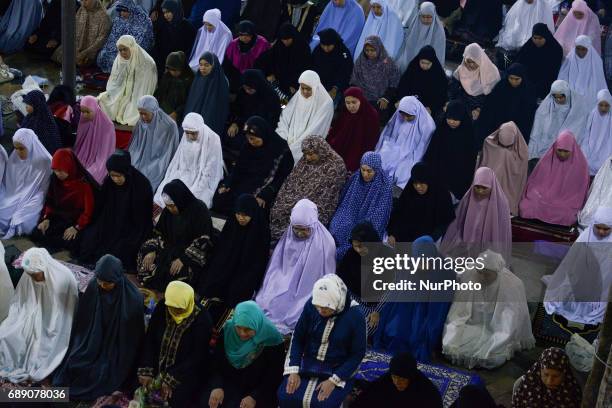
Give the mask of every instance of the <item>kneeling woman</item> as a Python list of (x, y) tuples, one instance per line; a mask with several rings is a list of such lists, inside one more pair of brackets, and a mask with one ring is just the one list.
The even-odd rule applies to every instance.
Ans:
[(366, 350), (366, 326), (364, 317), (348, 294), (346, 286), (337, 275), (330, 274), (317, 281), (314, 286), (312, 299), (306, 303), (293, 335), (284, 373), (285, 378), (279, 389), (279, 407), (286, 408), (307, 406), (315, 408), (339, 407), (352, 388), (352, 377), (359, 367)]
[(253, 407), (257, 406), (266, 407), (274, 407), (278, 406), (276, 390), (282, 379), (282, 373), (285, 354), (282, 336), (256, 303), (248, 300), (237, 305), (232, 319), (227, 321), (218, 339), (213, 357), (213, 374), (209, 382), (209, 389), (202, 395), (201, 406), (230, 408)]
[(105, 255), (96, 263), (95, 278), (90, 281), (84, 294), (79, 303), (71, 344), (67, 358), (54, 375), (53, 384), (57, 386), (69, 386), (71, 397), (80, 400), (91, 400), (104, 395), (109, 395), (120, 388), (127, 379), (133, 368), (144, 333), (144, 311), (142, 294), (124, 275), (122, 262), (111, 255)]
[(200, 305), (195, 303), (193, 288), (184, 282), (172, 281), (166, 289), (164, 299), (157, 304), (150, 321), (145, 340), (140, 367), (138, 371), (138, 380), (143, 387), (137, 390), (137, 394), (141, 391), (149, 392), (159, 390), (162, 398), (173, 407), (185, 407), (200, 381), (199, 374), (208, 372), (209, 359), (208, 354), (208, 349), (212, 328), (210, 316)]
[(131, 165), (130, 154), (126, 151), (116, 151), (107, 161), (106, 166), (109, 173), (102, 186), (100, 197), (99, 215), (94, 224), (83, 233), (79, 256), (81, 261), (87, 263), (96, 262), (102, 255), (109, 254), (113, 255), (120, 259), (126, 268), (133, 268), (138, 250), (144, 240), (150, 233), (152, 226), (152, 203), (153, 195), (149, 180)]
[(164, 186), (162, 196), (166, 205), (154, 230), (154, 237), (145, 242), (139, 252), (137, 266), (139, 280), (143, 286), (162, 292), (171, 280), (177, 280), (189, 283), (195, 282), (200, 270), (205, 266), (207, 259), (207, 253), (211, 246), (210, 239), (212, 223), (207, 207), (202, 201), (196, 198), (181, 180), (175, 179)]
[(94, 210), (94, 191), (99, 188), (97, 183), (81, 164), (75, 154), (69, 149), (58, 149), (52, 157), (51, 168), (53, 172), (46, 198), (41, 221), (33, 232), (30, 238), (44, 248), (67, 248), (71, 250), (78, 248), (80, 232), (90, 224)]

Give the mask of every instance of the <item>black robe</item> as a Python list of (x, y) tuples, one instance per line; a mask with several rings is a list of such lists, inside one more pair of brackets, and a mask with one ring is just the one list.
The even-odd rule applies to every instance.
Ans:
[[(452, 192), (456, 199), (460, 200), (470, 187), (472, 182), (475, 169), (477, 152), (475, 148), (473, 125), (471, 119), (464, 104), (459, 101), (450, 101), (447, 107), (446, 113), (440, 117), (437, 122), (435, 131), (423, 159), (428, 164), (436, 178), (435, 183)], [(450, 118), (461, 120), (461, 125), (456, 129), (451, 129), (445, 120)]]
[(461, 19), (458, 24), (457, 33), (461, 33), (465, 36), (465, 40), (471, 42), (477, 42), (483, 46), (490, 45), (501, 29), (503, 21), (502, 0), (468, 0), (468, 1), (463, 11)]
[(281, 17), (282, 6), (283, 0), (249, 0), (241, 15), (241, 20), (248, 20), (254, 23), (258, 33), (266, 38), (270, 42), (274, 41)]
[[(525, 67), (517, 63), (513, 63), (508, 69), (500, 82), (497, 83), (490, 94), (485, 98), (485, 102), (477, 123), (477, 132), (478, 136), (476, 142), (481, 150), (484, 139), (495, 131), (504, 123), (512, 121), (517, 125), (527, 143), (529, 142), (530, 135), (537, 106), (537, 97), (526, 73)], [(510, 84), (508, 78), (509, 75), (517, 76), (522, 78), (522, 82), (517, 88), (513, 88)]]
[(196, 389), (201, 386), (209, 372), (210, 361), (209, 346), (212, 328), (212, 323), (208, 313), (196, 302), (192, 314), (177, 326), (167, 310), (163, 299), (156, 306), (151, 318), (145, 338), (138, 375), (154, 377), (161, 374), (173, 389), (171, 398), (169, 402), (172, 407), (186, 407)]
[(119, 151), (110, 156), (107, 162), (107, 168), (125, 175), (126, 180), (122, 186), (116, 185), (108, 175), (103, 181), (99, 203), (96, 207), (99, 213), (94, 224), (83, 232), (79, 257), (82, 262), (89, 264), (94, 263), (104, 254), (112, 254), (121, 260), (126, 269), (134, 269), (136, 256), (142, 243), (150, 234), (152, 227), (152, 212), (153, 194), (151, 185), (148, 179), (130, 164), (130, 154), (125, 151)]
[(325, 29), (318, 33), (320, 38), (321, 44), (332, 44), (336, 47), (328, 53), (323, 50), (319, 44), (312, 53), (313, 63), (312, 69), (319, 74), (321, 82), (328, 91), (335, 87), (338, 94), (342, 94), (346, 88), (348, 88), (353, 69), (353, 59), (351, 54), (343, 42), (339, 34), (334, 29)]
[[(299, 89), (298, 79), (300, 75), (311, 67), (312, 63), (312, 57), (310, 48), (308, 44), (302, 37), (294, 26), (289, 23), (284, 23), (280, 28), (278, 32), (278, 39), (271, 48), (262, 54), (256, 62), (255, 67), (264, 71), (266, 77), (273, 75), (280, 90), (288, 96), (292, 95), (290, 88)], [(292, 39), (293, 43), (287, 48), (280, 39)]]
[(316, 23), (326, 5), (327, 4), (312, 4), (307, 0), (283, 0), (282, 11), (280, 21), (283, 22), (288, 22), (295, 26), (305, 42), (310, 43)]
[(386, 408), (404, 408), (408, 407), (429, 408), (443, 408), (442, 399), (436, 386), (423, 374), (418, 371), (416, 378), (410, 379), (410, 384), (406, 390), (402, 391), (398, 391), (393, 382), (390, 374), (386, 374), (374, 382), (362, 392), (351, 406), (351, 408), (369, 408), (383, 406)]
[(163, 15), (160, 15), (154, 26), (155, 43), (152, 55), (154, 59), (160, 76), (164, 73), (165, 67), (166, 59), (171, 52), (182, 51), (189, 56), (195, 40), (196, 30), (190, 22), (183, 17), (181, 12), (178, 16), (175, 12), (172, 22), (167, 22)]
[(175, 78), (168, 71), (164, 72), (156, 89), (154, 95), (158, 100), (160, 108), (168, 115), (176, 113), (177, 117), (176, 119), (177, 123), (181, 123), (183, 116), (185, 106), (194, 77), (193, 73), (187, 63), (186, 54), (181, 51), (169, 54), (165, 61), (165, 66), (175, 69), (181, 70), (181, 75)]
[[(270, 253), (270, 234), (269, 223), (264, 210), (260, 208), (252, 195), (245, 194), (239, 197), (234, 208), (234, 212), (227, 221), (219, 238), (217, 247), (206, 271), (201, 277), (198, 287), (198, 293), (207, 299), (218, 298), (229, 308), (233, 308), (240, 302), (250, 300), (261, 284), (265, 273)], [(237, 222), (234, 213), (244, 213), (251, 217), (249, 224), (243, 227)]]
[[(417, 163), (412, 169), (411, 177), (394, 206), (387, 230), (388, 234), (394, 236), (397, 242), (413, 242), (421, 236), (428, 235), (437, 240), (445, 231), (448, 225), (454, 219), (454, 209), (449, 191), (436, 182), (435, 177), (429, 166), (424, 163)], [(413, 186), (414, 181), (428, 184), (428, 191), (423, 195), (418, 194)]]
[(561, 46), (544, 23), (539, 23), (534, 25), (532, 33), (546, 38), (546, 44), (541, 48), (536, 47), (531, 39), (524, 44), (516, 57), (516, 61), (526, 67), (528, 77), (535, 87), (535, 93), (538, 98), (543, 99), (549, 94), (552, 83), (557, 79), (563, 59), (563, 50)]
[[(159, 220), (153, 232), (154, 236), (145, 242), (139, 252), (137, 261), (138, 276), (143, 286), (163, 292), (170, 281), (179, 280), (191, 284), (197, 281), (202, 270), (206, 265), (211, 247), (212, 220), (205, 204), (194, 196), (185, 184), (177, 179), (164, 186), (163, 192), (172, 198), (180, 213), (174, 216), (166, 207), (162, 212)], [(155, 266), (153, 271), (146, 270), (143, 265), (144, 257), (151, 252), (156, 253)], [(176, 275), (170, 275), (171, 263), (176, 259), (180, 259), (184, 265)]]
[[(70, 386), (70, 397), (80, 400), (93, 400), (104, 395), (109, 395), (119, 389), (134, 373), (138, 355), (144, 335), (144, 310), (143, 297), (139, 290), (125, 277), (122, 265), (118, 259), (110, 255), (105, 255), (96, 266), (96, 278), (91, 279), (85, 292), (79, 301), (79, 305), (75, 320), (70, 347), (63, 363), (54, 373), (53, 386)], [(99, 287), (97, 279), (117, 285), (109, 293)]]
[[(25, 46), (26, 49), (48, 58), (52, 55), (55, 50), (61, 43), (62, 20), (61, 11), (61, 6), (62, 0), (53, 0), (49, 3), (46, 1), (43, 2), (44, 12), (44, 16), (38, 28), (30, 35), (37, 35), (37, 40), (31, 45), (28, 39)], [(53, 40), (57, 42), (56, 48), (47, 48), (47, 43)]]
[[(434, 118), (441, 110), (447, 100), (448, 84), (448, 80), (443, 68), (435, 54), (435, 50), (429, 44), (421, 49), (419, 53), (410, 63), (407, 69), (401, 78), (397, 91), (397, 101), (406, 96), (417, 96), (419, 100), (425, 107), (429, 107)], [(433, 63), (431, 67), (427, 72), (422, 70), (419, 63), (422, 58)]]

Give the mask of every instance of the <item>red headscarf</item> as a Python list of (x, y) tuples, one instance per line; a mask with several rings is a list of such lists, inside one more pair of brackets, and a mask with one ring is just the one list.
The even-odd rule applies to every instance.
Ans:
[(359, 168), (361, 159), (364, 153), (368, 151), (373, 151), (378, 141), (380, 131), (379, 120), (379, 115), (375, 108), (367, 101), (361, 89), (357, 87), (350, 87), (344, 93), (345, 97), (349, 96), (357, 98), (361, 103), (359, 109), (355, 114), (351, 114), (346, 108), (343, 101), (340, 114), (332, 124), (327, 140), (334, 150), (344, 159), (347, 169), (352, 172)]

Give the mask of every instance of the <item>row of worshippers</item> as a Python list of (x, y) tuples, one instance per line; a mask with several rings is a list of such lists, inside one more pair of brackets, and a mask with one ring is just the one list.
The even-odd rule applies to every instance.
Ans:
[[(202, 406), (272, 406), (289, 407), (313, 403), (323, 407), (338, 407), (355, 386), (353, 377), (365, 354), (368, 322), (354, 295), (339, 275), (327, 274), (314, 282), (299, 313), (286, 358), (283, 343), (283, 333), (259, 304), (249, 300), (236, 305), (232, 318), (224, 323), (214, 343), (210, 343), (214, 322), (204, 304), (197, 301), (192, 286), (180, 281), (172, 281), (166, 286), (164, 299), (156, 305), (145, 336), (143, 296), (125, 276), (121, 261), (110, 255), (103, 256), (96, 264), (94, 276), (79, 300), (76, 279), (68, 268), (52, 258), (46, 250), (34, 247), (26, 252), (22, 261), (24, 272), (14, 292), (6, 267), (0, 268), (3, 288), (11, 296), (10, 306), (2, 310), (0, 329), (0, 376), (12, 382), (51, 380), (54, 385), (71, 387), (71, 397), (77, 400), (90, 400), (123, 389), (135, 388), (134, 371), (137, 366), (139, 388), (135, 398), (165, 400), (173, 406), (182, 406), (198, 393)], [(444, 353), (455, 362), (490, 368), (503, 364), (516, 351), (528, 347), (534, 338), (528, 332), (528, 317), (523, 284), (506, 268), (500, 255), (489, 252), (483, 254), (486, 267), (463, 279), (481, 282), (485, 287), (480, 300), (458, 296), (452, 304), (444, 331)], [(530, 370), (516, 382), (512, 406), (531, 407), (580, 406), (581, 391), (572, 374), (567, 357), (561, 349), (547, 349)], [(389, 407), (400, 407), (415, 400), (427, 407), (442, 407), (438, 389), (417, 369), (416, 361), (410, 352), (397, 350), (390, 364), (389, 373), (367, 386), (359, 385), (359, 395), (350, 406), (369, 407), (384, 394)], [(496, 406), (484, 389), (466, 388), (453, 406)], [(432, 320), (438, 305), (434, 303), (397, 304), (391, 306), (419, 310), (417, 315)], [(416, 327), (412, 329), (430, 338), (430, 326)], [(30, 319), (23, 319), (24, 315), (41, 315), (41, 325)], [(504, 315), (505, 331), (495, 327), (501, 319)], [(484, 328), (494, 331), (484, 337), (480, 331)], [(488, 405), (468, 405), (479, 400)], [(215, 344), (211, 353), (204, 345)], [(65, 317), (60, 320), (54, 318), (58, 313)], [(492, 334), (506, 333), (503, 338)]]

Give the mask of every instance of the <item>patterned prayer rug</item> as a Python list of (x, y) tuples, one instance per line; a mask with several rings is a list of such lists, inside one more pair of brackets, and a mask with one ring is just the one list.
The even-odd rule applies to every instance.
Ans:
[[(79, 265), (74, 264), (59, 260), (57, 261), (70, 269), (77, 281), (80, 292), (83, 293), (86, 289), (89, 282), (95, 275), (94, 271)], [(21, 268), (21, 264), (23, 256), (23, 252), (13, 263), (13, 267), (17, 268)]]
[[(448, 408), (457, 399), (460, 391), (465, 386), (470, 384), (483, 385), (482, 381), (478, 375), (472, 374), (445, 366), (425, 364), (418, 363), (418, 369), (430, 379), (438, 388), (442, 396), (444, 408)], [(371, 382), (377, 379), (388, 371), (391, 355), (370, 350), (366, 354), (356, 375), (356, 379), (362, 381)]]
[(594, 341), (599, 332), (600, 326), (586, 325), (571, 325), (564, 317), (557, 315), (551, 315), (547, 314), (542, 303), (540, 303), (536, 312), (532, 326), (534, 336), (539, 346), (544, 347), (559, 347), (564, 348), (566, 344), (570, 341), (572, 334), (578, 334), (590, 343)]

